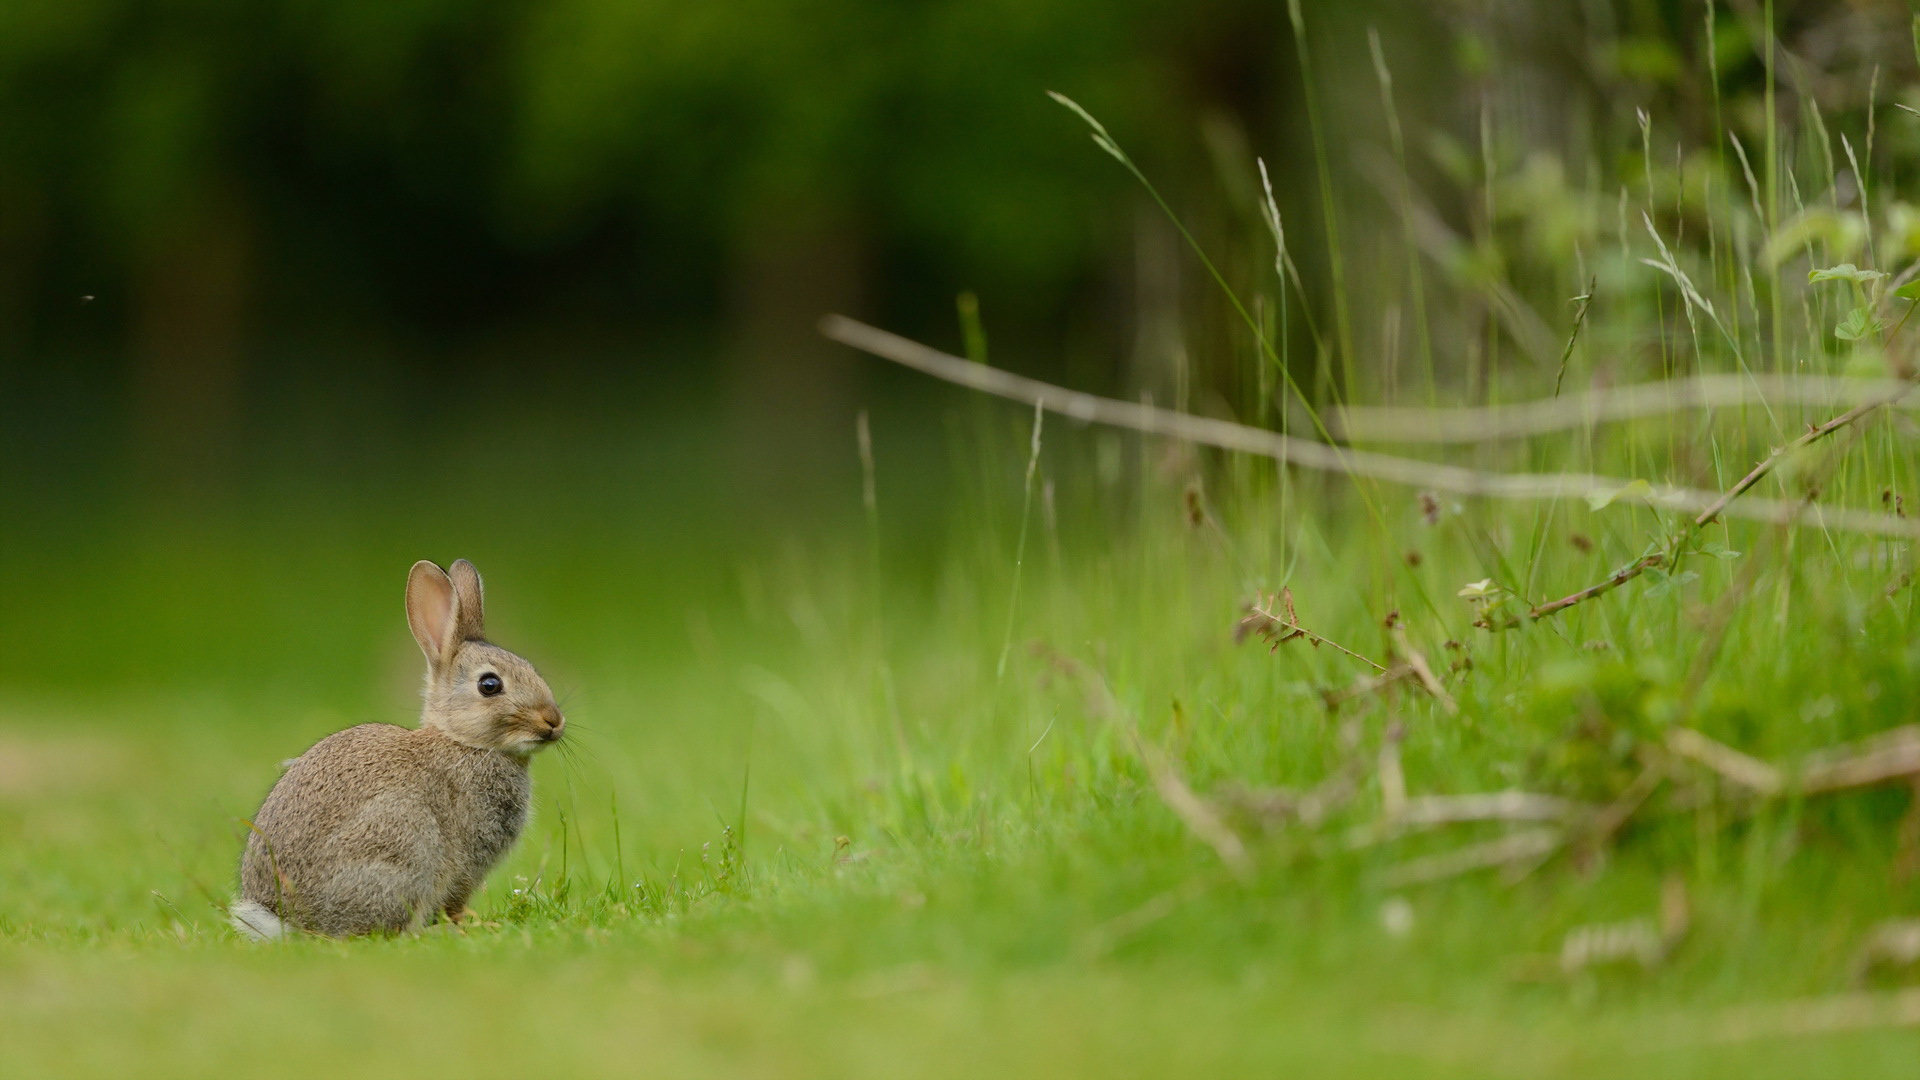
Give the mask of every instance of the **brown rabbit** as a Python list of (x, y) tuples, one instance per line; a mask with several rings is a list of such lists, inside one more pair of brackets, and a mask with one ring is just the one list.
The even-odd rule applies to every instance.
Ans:
[(471, 563), (459, 559), (446, 572), (427, 560), (413, 565), (406, 588), (407, 623), (429, 662), (420, 728), (367, 723), (328, 736), (291, 763), (254, 817), (241, 866), (241, 896), (229, 912), (235, 929), (255, 939), (272, 939), (294, 929), (336, 936), (416, 929), (441, 913), (457, 920), (471, 894), (517, 838), (528, 818), (531, 789), (527, 758), (535, 751), (560, 739), (566, 725), (547, 685), (527, 661), (483, 640), (483, 582)]

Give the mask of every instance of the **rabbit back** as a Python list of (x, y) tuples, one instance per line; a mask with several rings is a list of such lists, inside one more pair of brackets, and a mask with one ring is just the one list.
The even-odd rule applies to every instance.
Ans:
[(524, 827), (530, 802), (530, 781), (524, 759), (462, 745), (434, 730), (367, 723), (322, 739), (288, 767), (253, 820), (242, 865), (242, 899), (297, 927), (334, 936), (416, 928), (440, 912), (457, 913)]

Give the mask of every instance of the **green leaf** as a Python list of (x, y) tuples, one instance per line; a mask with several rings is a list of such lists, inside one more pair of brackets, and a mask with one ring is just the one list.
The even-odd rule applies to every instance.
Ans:
[(1852, 342), (1876, 336), (1883, 328), (1884, 324), (1874, 316), (1869, 308), (1860, 307), (1852, 310), (1834, 330), (1835, 336), (1841, 340)]
[(1875, 270), (1861, 270), (1851, 263), (1843, 263), (1832, 267), (1809, 271), (1809, 283), (1833, 280), (1841, 280), (1860, 284), (1886, 277), (1883, 272)]
[(1644, 479), (1636, 479), (1611, 492), (1598, 492), (1587, 495), (1587, 501), (1590, 509), (1596, 511), (1622, 499), (1633, 501), (1649, 501), (1654, 493), (1652, 485)]
[(1730, 550), (1723, 541), (1713, 540), (1702, 545), (1699, 549), (1700, 554), (1722, 560), (1731, 560), (1740, 557), (1742, 553), (1738, 551)]
[(1676, 574), (1667, 574), (1661, 571), (1649, 569), (1646, 574), (1655, 578), (1653, 586), (1648, 589), (1645, 595), (1650, 598), (1664, 596), (1698, 579), (1700, 575), (1693, 571), (1686, 571)]
[(1893, 295), (1910, 300), (1920, 301), (1920, 278), (1894, 289)]
[(1471, 600), (1484, 600), (1497, 595), (1503, 590), (1493, 579), (1488, 578), (1467, 585), (1460, 589), (1457, 596)]

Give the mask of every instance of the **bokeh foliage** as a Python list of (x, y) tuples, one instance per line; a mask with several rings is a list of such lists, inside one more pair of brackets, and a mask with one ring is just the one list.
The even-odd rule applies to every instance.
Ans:
[(1270, 111), (1281, 26), (1269, 5), (1239, 0), (862, 5), (786, 0), (691, 5), (613, 0), (406, 0), (402, 2), (21, 0), (0, 11), (0, 257), (9, 265), (5, 318), (14, 342), (49, 324), (37, 311), (55, 295), (139, 293), (142, 275), (170, 276), (230, 259), (266, 324), (310, 328), (364, 317), (454, 334), (536, 313), (662, 321), (691, 305), (710, 319), (724, 316), (729, 277), (754, 248), (818, 229), (850, 231), (884, 263), (941, 281), (992, 280), (1049, 315), (1110, 245), (1114, 196), (1040, 92), (1065, 86), (1097, 103), (1147, 143), (1180, 147), (1199, 107)]

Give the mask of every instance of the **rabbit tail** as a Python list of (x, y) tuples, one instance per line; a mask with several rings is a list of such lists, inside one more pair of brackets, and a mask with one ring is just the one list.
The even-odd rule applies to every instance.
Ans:
[(245, 937), (255, 941), (268, 941), (275, 940), (285, 935), (286, 927), (282, 920), (264, 905), (251, 900), (239, 900), (229, 908), (229, 920), (232, 926)]

